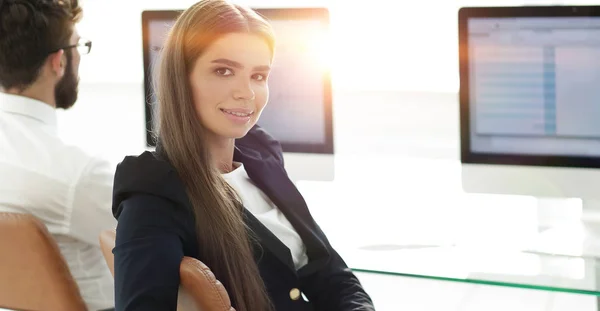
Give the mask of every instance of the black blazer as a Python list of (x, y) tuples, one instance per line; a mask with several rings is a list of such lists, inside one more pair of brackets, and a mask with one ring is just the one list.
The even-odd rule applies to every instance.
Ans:
[[(114, 184), (113, 203), (113, 214), (118, 219), (116, 245), (113, 251), (115, 262), (115, 303), (117, 311), (151, 310), (175, 310), (179, 283), (179, 266), (184, 255), (203, 260), (198, 251), (194, 216), (183, 185), (173, 168), (158, 149), (156, 153), (145, 152), (138, 156), (128, 156), (117, 167)], [(374, 311), (372, 301), (355, 276), (332, 247), (324, 234), (312, 217), (303, 198), (284, 170), (282, 151), (279, 143), (256, 125), (244, 138), (237, 140), (234, 160), (243, 163), (250, 178), (276, 205), (287, 218), (305, 243), (309, 261), (307, 265), (296, 271), (288, 248), (248, 211), (244, 210), (247, 225), (256, 233), (262, 247), (255, 248), (255, 257), (262, 277), (275, 308), (279, 311)], [(290, 290), (298, 288), (306, 298), (291, 300)]]

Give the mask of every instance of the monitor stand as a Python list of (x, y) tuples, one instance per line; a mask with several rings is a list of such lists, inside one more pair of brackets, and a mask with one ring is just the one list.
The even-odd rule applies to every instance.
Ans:
[(581, 219), (582, 233), (582, 255), (593, 257), (600, 258), (600, 200), (583, 200), (582, 203)]
[(539, 239), (531, 247), (537, 252), (577, 256), (600, 258), (600, 200), (558, 199), (538, 199), (538, 225)]

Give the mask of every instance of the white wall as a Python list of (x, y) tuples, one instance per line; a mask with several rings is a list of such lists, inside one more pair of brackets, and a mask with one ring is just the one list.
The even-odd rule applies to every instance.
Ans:
[[(459, 7), (471, 5), (510, 5), (554, 3), (570, 4), (575, 3), (595, 3), (590, 0), (545, 1), (537, 0), (432, 0), (406, 1), (374, 0), (365, 1), (326, 0), (233, 0), (237, 2), (256, 7), (325, 6), (331, 10), (332, 51), (335, 56), (331, 59), (337, 88), (353, 90), (413, 90), (454, 91), (458, 89), (457, 14)], [(179, 9), (189, 7), (196, 0), (83, 0), (85, 15), (79, 26), (81, 34), (93, 40), (93, 51), (82, 64), (81, 71), (82, 79), (86, 82), (137, 82), (142, 80), (141, 11), (151, 9)]]
[[(328, 6), (331, 11), (331, 42), (334, 55), (331, 64), (333, 70), (336, 146), (338, 153), (354, 153), (377, 152), (433, 157), (458, 158), (458, 104), (455, 96), (458, 89), (457, 34), (457, 12), (459, 7), (470, 5), (521, 5), (524, 0), (438, 0), (402, 1), (380, 0), (360, 1), (325, 0), (239, 0), (237, 2), (253, 6)], [(138, 153), (144, 147), (144, 116), (142, 80), (141, 12), (146, 9), (162, 9), (185, 8), (195, 2), (191, 0), (83, 0), (85, 14), (79, 28), (80, 33), (93, 41), (92, 53), (83, 58), (80, 71), (81, 79), (80, 99), (74, 109), (60, 114), (60, 133), (66, 139), (90, 149), (103, 150), (114, 159), (120, 159), (124, 153)], [(589, 0), (552, 2), (532, 0), (529, 4), (556, 3), (593, 3)]]

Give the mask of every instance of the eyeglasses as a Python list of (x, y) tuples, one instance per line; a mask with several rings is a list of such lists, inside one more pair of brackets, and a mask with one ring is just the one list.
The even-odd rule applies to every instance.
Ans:
[(92, 41), (81, 38), (77, 44), (73, 45), (66, 46), (56, 50), (50, 53), (51, 54), (63, 49), (77, 48), (78, 52), (82, 55), (86, 55), (90, 53), (92, 46)]
[(92, 46), (92, 41), (90, 40), (82, 39), (81, 38), (77, 44), (65, 47), (64, 48), (64, 49), (73, 48), (77, 48), (81, 56), (82, 55), (86, 55), (90, 53)]

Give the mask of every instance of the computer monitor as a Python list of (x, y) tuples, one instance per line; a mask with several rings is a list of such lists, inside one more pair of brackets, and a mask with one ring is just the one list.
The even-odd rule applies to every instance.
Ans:
[(536, 6), (534, 7), (462, 8), (459, 13), (460, 107), (462, 179), (463, 189), (468, 192), (528, 195), (544, 198), (583, 198), (584, 219), (592, 227), (598, 220), (600, 191), (600, 6)]
[[(293, 180), (332, 180), (334, 173), (333, 119), (330, 71), (327, 64), (323, 61), (326, 53), (329, 18), (328, 10), (324, 8), (258, 8), (254, 9), (269, 21), (274, 29), (276, 37), (275, 55), (269, 79), (270, 98), (267, 105), (258, 123), (280, 141), (283, 149), (286, 169)], [(153, 67), (159, 56), (166, 35), (182, 11), (177, 9), (165, 11), (143, 11), (142, 16), (145, 85), (146, 141), (149, 148), (155, 147), (155, 142), (153, 136), (155, 101), (152, 83)]]

